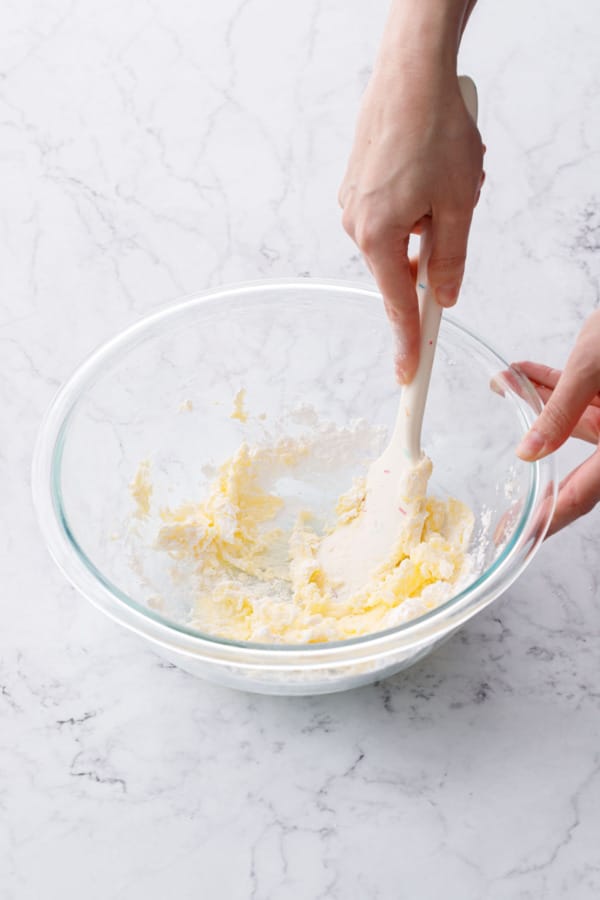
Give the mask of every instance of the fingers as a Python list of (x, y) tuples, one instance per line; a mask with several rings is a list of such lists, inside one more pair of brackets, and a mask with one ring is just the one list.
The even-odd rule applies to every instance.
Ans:
[(556, 509), (547, 536), (552, 535), (581, 516), (590, 512), (600, 500), (600, 447), (588, 459), (567, 476), (560, 485)]
[(518, 361), (511, 365), (532, 381), (552, 389), (556, 387), (558, 381), (562, 374), (562, 370), (552, 368), (542, 364), (529, 361)]
[[(586, 321), (563, 372), (528, 361), (518, 363), (517, 367), (532, 381), (540, 397), (546, 400), (546, 406), (517, 450), (518, 455), (527, 460), (538, 459), (559, 447), (570, 434), (595, 442), (600, 439), (600, 310), (596, 310)], [(600, 500), (600, 445), (591, 456), (564, 479), (560, 486), (556, 508), (548, 534), (553, 534), (590, 511)]]
[(472, 216), (472, 209), (467, 212), (449, 214), (441, 212), (433, 216), (432, 229), (432, 248), (428, 268), (429, 283), (433, 290), (437, 301), (444, 307), (449, 307), (455, 304), (459, 293), (465, 266), (468, 238)]
[(418, 304), (415, 283), (415, 271), (408, 258), (408, 236), (401, 228), (394, 232), (365, 245), (364, 239), (361, 247), (367, 258), (371, 269), (383, 296), (385, 308), (394, 332), (396, 344), (396, 375), (401, 384), (407, 384), (414, 375), (418, 363), (420, 326)]
[(342, 218), (342, 223), (346, 231), (362, 252), (366, 262), (376, 281), (383, 297), (385, 309), (393, 329), (396, 345), (395, 369), (398, 381), (402, 384), (408, 383), (414, 375), (418, 364), (420, 324), (415, 282), (414, 265), (408, 260), (408, 246), (411, 227), (391, 222), (387, 210), (368, 217), (357, 214), (351, 195), (346, 194), (343, 199), (346, 203)]
[[(513, 364), (513, 367), (523, 373), (537, 387), (541, 387), (554, 390), (562, 374), (562, 370), (529, 361), (521, 361)], [(600, 391), (589, 402), (590, 405), (600, 408)]]
[[(544, 404), (548, 403), (554, 388), (547, 385), (555, 386), (562, 374), (561, 370), (551, 368), (544, 365), (526, 361), (511, 364), (511, 368), (500, 372), (490, 380), (490, 388), (499, 395), (504, 396), (506, 386), (527, 402), (531, 402), (523, 381), (518, 380), (517, 373), (525, 375)], [(596, 394), (591, 401), (571, 433), (573, 437), (593, 443), (597, 443), (600, 436), (600, 394)]]
[[(564, 372), (559, 377), (544, 409), (517, 449), (517, 454), (524, 460), (532, 461), (541, 458), (561, 446), (573, 431), (589, 405), (596, 397), (600, 388), (600, 344), (593, 339), (596, 326), (591, 318), (583, 330), (567, 362)], [(591, 322), (593, 326), (591, 340), (589, 326)]]
[[(600, 404), (597, 408), (592, 403), (588, 407), (572, 431), (571, 436), (594, 444), (597, 443), (600, 432)], [(544, 404), (548, 403), (552, 394), (552, 390), (542, 385), (534, 383), (535, 390)]]

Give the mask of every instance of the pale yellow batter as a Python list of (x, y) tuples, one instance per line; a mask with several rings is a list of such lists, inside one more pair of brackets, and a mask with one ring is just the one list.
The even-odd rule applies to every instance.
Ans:
[[(191, 625), (205, 632), (238, 640), (295, 643), (340, 640), (389, 628), (432, 609), (455, 593), (471, 569), (468, 548), (473, 526), (473, 513), (459, 500), (418, 496), (406, 511), (409, 523), (401, 546), (391, 547), (389, 558), (361, 589), (347, 596), (342, 585), (329, 585), (318, 562), (319, 536), (310, 510), (300, 513), (292, 527), (280, 526), (285, 503), (273, 488), (278, 478), (290, 473), (311, 454), (311, 443), (301, 439), (283, 439), (269, 446), (251, 447), (243, 443), (233, 457), (222, 465), (204, 500), (160, 511), (161, 522), (155, 546), (192, 571), (195, 603)], [(364, 498), (364, 480), (359, 480), (338, 500), (334, 528), (344, 528), (359, 514)], [(148, 514), (150, 485), (146, 463), (131, 484), (139, 514)], [(424, 487), (432, 467), (427, 460)]]
[(144, 460), (140, 464), (136, 473), (130, 485), (130, 492), (136, 506), (134, 515), (139, 518), (143, 518), (149, 516), (153, 489), (150, 477), (150, 464), (148, 460)]
[(242, 388), (235, 394), (233, 405), (233, 409), (230, 415), (230, 418), (235, 419), (243, 423), (247, 422), (248, 418), (248, 414), (245, 407), (246, 390)]

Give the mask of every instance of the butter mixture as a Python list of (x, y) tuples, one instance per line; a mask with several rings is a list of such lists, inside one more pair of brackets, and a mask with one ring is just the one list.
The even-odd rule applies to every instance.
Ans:
[[(360, 514), (365, 495), (365, 479), (358, 479), (338, 500), (333, 523), (308, 503), (290, 502), (289, 487), (300, 470), (313, 462), (318, 470), (319, 453), (314, 440), (300, 435), (252, 446), (244, 441), (234, 455), (221, 465), (204, 499), (159, 511), (159, 522), (154, 541), (154, 550), (168, 555), (173, 562), (173, 575), (190, 579), (193, 607), (189, 625), (202, 631), (236, 640), (285, 643), (321, 642), (345, 639), (390, 628), (434, 608), (460, 590), (472, 570), (468, 550), (474, 518), (467, 506), (455, 499), (442, 500), (425, 496), (432, 464), (425, 457), (420, 475), (421, 488), (408, 501), (402, 540), (390, 549), (390, 556), (358, 590), (348, 590), (342, 582), (329, 583), (318, 561), (318, 551), (323, 533), (345, 528)], [(147, 462), (143, 462), (131, 485), (138, 517), (149, 517), (152, 489)], [(334, 452), (343, 452), (345, 430), (330, 426), (327, 438)], [(236, 407), (245, 422), (244, 394), (237, 394)]]

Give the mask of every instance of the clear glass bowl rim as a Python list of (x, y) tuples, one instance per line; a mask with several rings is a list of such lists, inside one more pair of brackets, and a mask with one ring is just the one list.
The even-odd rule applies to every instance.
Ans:
[[(556, 501), (556, 464), (553, 455), (532, 464), (528, 495), (515, 531), (497, 559), (473, 583), (446, 602), (427, 613), (388, 630), (336, 642), (305, 644), (285, 644), (238, 642), (226, 638), (210, 635), (171, 621), (159, 613), (137, 603), (109, 581), (82, 550), (71, 530), (62, 504), (61, 483), (62, 452), (70, 417), (81, 396), (106, 370), (106, 364), (115, 362), (129, 349), (153, 334), (158, 324), (178, 321), (197, 306), (272, 292), (275, 296), (283, 289), (300, 291), (307, 297), (325, 291), (350, 294), (355, 301), (365, 301), (364, 315), (380, 320), (385, 319), (380, 293), (370, 286), (336, 279), (288, 279), (247, 281), (191, 294), (152, 313), (102, 344), (86, 358), (54, 396), (40, 427), (32, 462), (32, 492), (40, 527), (51, 555), (67, 579), (95, 605), (116, 621), (164, 648), (225, 666), (238, 665), (259, 669), (320, 668), (385, 658), (402, 650), (416, 649), (445, 636), (494, 600), (520, 575), (541, 543), (550, 524)], [(445, 314), (441, 329), (457, 331), (493, 359), (499, 370), (510, 369), (527, 395), (531, 405), (523, 403), (518, 406), (526, 428), (531, 425), (542, 404), (530, 383), (491, 346), (457, 320)], [(525, 532), (536, 515), (536, 527), (533, 538)]]

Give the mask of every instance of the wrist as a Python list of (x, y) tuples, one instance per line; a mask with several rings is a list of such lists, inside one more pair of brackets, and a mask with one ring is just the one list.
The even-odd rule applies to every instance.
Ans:
[(456, 75), (458, 50), (464, 22), (473, 3), (468, 0), (393, 0), (376, 64), (396, 67), (433, 77), (437, 74), (443, 77)]

